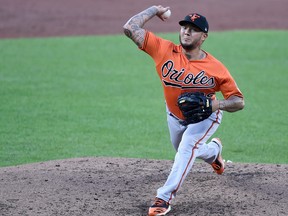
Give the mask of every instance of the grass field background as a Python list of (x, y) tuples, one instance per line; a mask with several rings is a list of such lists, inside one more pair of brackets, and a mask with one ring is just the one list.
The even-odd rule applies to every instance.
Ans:
[[(5, 166), (59, 159), (93, 156), (100, 156), (163, 159), (173, 159), (175, 153), (169, 141), (162, 88), (151, 58), (140, 50), (124, 35), (102, 36), (23, 39), (0, 39), (0, 166)], [(224, 158), (236, 162), (271, 163), (288, 163), (287, 106), (288, 54), (287, 31), (260, 31), (251, 31), (211, 32), (203, 47), (226, 65), (237, 82), (245, 97), (246, 105), (245, 109), (236, 113), (225, 113), (222, 124), (215, 135), (221, 137), (224, 145)], [(178, 44), (178, 33), (158, 34)]]

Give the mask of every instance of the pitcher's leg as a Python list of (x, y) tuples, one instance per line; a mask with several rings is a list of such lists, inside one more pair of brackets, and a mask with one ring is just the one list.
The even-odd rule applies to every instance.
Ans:
[(174, 164), (173, 165), (170, 173), (164, 186), (158, 189), (157, 192), (157, 197), (162, 199), (168, 202), (170, 202), (170, 200), (176, 196), (176, 193), (183, 182), (186, 176), (190, 170), (196, 158), (196, 153), (197, 149), (191, 142), (191, 147), (186, 149), (182, 147), (182, 143), (180, 143), (180, 145), (178, 149), (178, 151), (175, 156)]
[(203, 154), (204, 149), (202, 149), (202, 146), (216, 130), (220, 124), (209, 119), (207, 119), (199, 123), (189, 125), (183, 134), (182, 139), (179, 146), (178, 151), (176, 154), (173, 166), (171, 171), (166, 182), (163, 187), (159, 188), (157, 191), (157, 197), (169, 202), (176, 196), (176, 193), (179, 189), (185, 178), (191, 169), (193, 165), (195, 160), (198, 156)]
[(180, 124), (178, 119), (176, 117), (172, 116), (168, 110), (167, 112), (167, 120), (170, 137), (171, 142), (175, 150), (177, 151), (182, 138), (182, 136), (187, 127)]
[(210, 164), (214, 161), (219, 153), (223, 149), (219, 145), (212, 141), (207, 144), (203, 144), (201, 147), (201, 152), (199, 152), (198, 158), (199, 158)]

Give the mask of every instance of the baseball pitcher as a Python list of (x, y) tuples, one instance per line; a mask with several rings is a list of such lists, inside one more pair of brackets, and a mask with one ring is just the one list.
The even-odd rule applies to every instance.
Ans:
[[(221, 154), (222, 148), (222, 144), (219, 138), (214, 138), (210, 141), (208, 141), (216, 131), (221, 122), (223, 111), (234, 112), (244, 108), (244, 101), (243, 96), (236, 83), (226, 67), (212, 55), (201, 48), (201, 46), (208, 37), (209, 26), (206, 17), (198, 13), (191, 13), (186, 16), (179, 23), (180, 28), (178, 45), (170, 41), (161, 38), (149, 31), (143, 28), (144, 24), (156, 16), (164, 21), (169, 18), (170, 12), (170, 8), (159, 5), (150, 7), (130, 18), (123, 27), (125, 35), (131, 39), (140, 49), (150, 55), (154, 61), (157, 73), (163, 88), (166, 105), (167, 119), (171, 142), (176, 151), (175, 159), (170, 173), (164, 185), (157, 190), (156, 197), (148, 212), (148, 216), (165, 215), (171, 210), (171, 202), (175, 197), (189, 171), (191, 170), (196, 158), (200, 158), (209, 164), (218, 175), (224, 173), (224, 163)], [(216, 97), (216, 92), (221, 92), (224, 99), (219, 101)]]

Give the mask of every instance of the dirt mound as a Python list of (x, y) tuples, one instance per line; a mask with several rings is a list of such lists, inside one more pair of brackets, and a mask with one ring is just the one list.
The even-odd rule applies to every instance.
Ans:
[[(146, 215), (147, 209), (154, 198), (156, 189), (164, 183), (168, 175), (173, 161), (163, 160), (130, 159), (120, 158), (98, 158), (88, 158), (64, 160), (1, 168), (0, 173), (1, 179), (0, 186), (1, 190), (0, 207), (1, 215), (6, 216), (27, 215), (32, 216), (51, 215), (84, 216), (137, 215)], [(172, 211), (170, 215), (195, 215), (199, 216), (214, 215), (287, 215), (288, 209), (288, 184), (287, 179), (288, 175), (288, 165), (248, 164), (228, 163), (225, 173), (220, 176), (213, 173), (211, 166), (203, 162), (197, 162), (178, 193), (172, 204)]]

